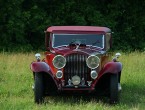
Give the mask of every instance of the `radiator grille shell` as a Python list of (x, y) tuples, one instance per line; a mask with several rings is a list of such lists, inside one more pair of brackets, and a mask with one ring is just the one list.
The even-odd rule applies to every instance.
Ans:
[(85, 83), (87, 83), (86, 81), (90, 81), (91, 79), (90, 75), (91, 69), (89, 69), (86, 63), (86, 60), (88, 56), (83, 54), (78, 54), (74, 53), (76, 54), (71, 54), (66, 56), (66, 66), (64, 68), (64, 79), (66, 84), (68, 84), (68, 80), (70, 79), (75, 75), (79, 76), (82, 80), (83, 77), (85, 81)]

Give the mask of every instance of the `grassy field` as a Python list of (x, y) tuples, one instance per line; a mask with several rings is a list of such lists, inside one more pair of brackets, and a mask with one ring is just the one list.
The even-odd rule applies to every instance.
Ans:
[(41, 110), (74, 110), (144, 110), (145, 108), (145, 53), (133, 52), (135, 53), (130, 53), (128, 54), (122, 53), (122, 55), (120, 59), (119, 59), (123, 64), (123, 69), (121, 82), (123, 90), (122, 91), (120, 95), (120, 101), (118, 104), (114, 105), (110, 105), (100, 99), (96, 100), (92, 97), (90, 99), (86, 100), (84, 98), (68, 97), (63, 96), (49, 97), (47, 99), (47, 103), (44, 105), (38, 105), (34, 104), (33, 97), (33, 92), (31, 88), (31, 87), (33, 83), (32, 73), (29, 66), (30, 66), (31, 61), (35, 60), (34, 55), (33, 53), (25, 54), (20, 53), (16, 54), (0, 53), (0, 110)]

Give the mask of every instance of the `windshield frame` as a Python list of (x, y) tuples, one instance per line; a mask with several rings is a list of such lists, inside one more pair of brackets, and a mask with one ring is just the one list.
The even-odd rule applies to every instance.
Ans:
[[(74, 34), (75, 33), (72, 34), (68, 33), (70, 34), (58, 33), (60, 34), (56, 33), (53, 33), (52, 36), (52, 48), (57, 48), (65, 46), (67, 47), (69, 45), (62, 45), (54, 47), (54, 43), (55, 39), (54, 41), (55, 35), (86, 35), (86, 33), (82, 34), (84, 33), (78, 34), (80, 33)], [(92, 42), (92, 45), (87, 45), (85, 46), (90, 46), (102, 49), (106, 48), (105, 47), (105, 35), (102, 33), (101, 32), (102, 38), (103, 43), (102, 41), (102, 47), (100, 47), (95, 45), (94, 46)], [(87, 33), (89, 36), (89, 34), (92, 35), (101, 35), (97, 33)], [(71, 43), (71, 42), (70, 41), (70, 43)]]

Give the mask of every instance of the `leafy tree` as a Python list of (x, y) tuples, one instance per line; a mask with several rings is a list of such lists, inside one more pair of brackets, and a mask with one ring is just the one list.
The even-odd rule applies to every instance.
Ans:
[(145, 16), (144, 12), (145, 6), (145, 1), (135, 1), (129, 0), (125, 1), (121, 0), (120, 1), (114, 0), (95, 0), (97, 1), (89, 0), (40, 0), (18, 0), (20, 1), (14, 0), (0, 0), (0, 30), (1, 34), (0, 39), (1, 37), (0, 44), (0, 51), (4, 50), (7, 51), (27, 51), (40, 49), (44, 48), (44, 31), (48, 27), (54, 25), (82, 25), (101, 26), (105, 26), (111, 28), (114, 33), (113, 36), (113, 40), (114, 50), (118, 49), (126, 51), (131, 50), (145, 50)]

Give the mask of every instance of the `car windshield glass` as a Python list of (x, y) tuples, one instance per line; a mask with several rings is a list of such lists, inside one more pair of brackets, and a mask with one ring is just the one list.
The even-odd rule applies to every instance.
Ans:
[(53, 34), (52, 45), (53, 49), (54, 48), (61, 46), (66, 46), (72, 43), (74, 44), (76, 43), (83, 44), (91, 46), (95, 46), (100, 48), (104, 48), (104, 35), (102, 34)]

